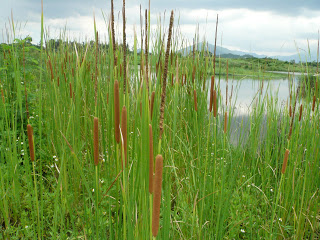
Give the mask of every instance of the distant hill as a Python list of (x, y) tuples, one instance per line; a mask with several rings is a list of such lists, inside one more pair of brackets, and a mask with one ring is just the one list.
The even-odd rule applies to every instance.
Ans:
[[(217, 46), (216, 48), (216, 52), (217, 56), (221, 55), (219, 56), (226, 58), (253, 58), (251, 57), (258, 58), (265, 58), (268, 56), (254, 53), (255, 52), (248, 52), (233, 50), (228, 49), (223, 47)], [(293, 55), (283, 56), (272, 56), (268, 58), (278, 59), (282, 61), (290, 61), (294, 60), (296, 62), (300, 62), (300, 58), (298, 53)], [(178, 51), (182, 53), (183, 54), (191, 54), (193, 50), (193, 46), (189, 46)], [(214, 54), (214, 45), (210, 44), (205, 44), (204, 48), (206, 52), (207, 50), (212, 54)], [(310, 62), (315, 61), (317, 60), (316, 53), (312, 55), (307, 57), (307, 61)], [(304, 62), (306, 61), (306, 55), (305, 53), (301, 53), (301, 61)], [(199, 43), (196, 48), (196, 50), (201, 51), (202, 47), (203, 49), (203, 44)]]

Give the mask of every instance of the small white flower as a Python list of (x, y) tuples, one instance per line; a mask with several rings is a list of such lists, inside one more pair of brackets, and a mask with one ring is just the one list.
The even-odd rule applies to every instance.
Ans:
[(248, 186), (247, 184), (247, 187), (251, 187), (250, 183)]
[(279, 218), (279, 221), (282, 222), (282, 218)]
[(92, 189), (92, 192), (94, 192), (94, 189)]
[(53, 158), (55, 159), (56, 157), (54, 154)]
[(102, 162), (105, 162), (105, 159), (103, 157)]
[(100, 179), (100, 182), (101, 184), (105, 182), (104, 181), (103, 179)]
[(273, 189), (271, 187), (270, 191), (273, 192)]
[(26, 225), (25, 228), (27, 229), (29, 226)]
[(21, 142), (21, 146), (22, 145), (25, 143)]
[(245, 175), (242, 175), (243, 178), (245, 178)]
[(54, 165), (49, 166), (52, 168), (54, 168)]
[(245, 230), (243, 229), (240, 230), (242, 231), (240, 232), (245, 233)]

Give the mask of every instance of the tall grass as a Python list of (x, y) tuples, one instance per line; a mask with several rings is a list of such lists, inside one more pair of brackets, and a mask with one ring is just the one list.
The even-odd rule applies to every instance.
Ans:
[[(173, 12), (166, 23), (159, 17), (158, 29), (152, 33), (150, 29), (150, 7), (145, 19), (145, 52), (138, 53), (138, 42), (135, 36), (133, 53), (117, 44), (114, 31), (113, 0), (111, 18), (107, 20), (109, 45), (104, 48), (98, 38), (98, 30), (94, 29), (95, 45), (74, 43), (65, 38), (57, 49), (44, 39), (43, 14), (41, 24), (41, 49), (18, 42), (7, 44), (2, 48), (0, 62), (3, 67), (0, 71), (1, 96), (0, 107), (0, 236), (4, 239), (151, 239), (155, 237), (159, 239), (316, 239), (320, 235), (319, 216), (320, 203), (319, 196), (320, 177), (319, 172), (319, 93), (316, 80), (315, 89), (309, 83), (304, 94), (292, 85), (291, 117), (289, 107), (280, 108), (277, 96), (264, 81), (263, 94), (258, 94), (252, 102), (252, 111), (248, 113), (248, 121), (240, 123), (240, 130), (243, 134), (235, 135), (232, 125), (236, 118), (233, 104), (237, 94), (231, 90), (230, 96), (220, 88), (222, 67), (219, 58), (205, 54), (205, 46), (189, 54), (181, 54), (178, 50), (186, 47), (186, 41), (180, 32), (177, 19), (173, 18)], [(123, 2), (123, 21), (125, 30), (125, 2)], [(10, 31), (15, 35), (14, 20)], [(210, 82), (207, 72), (214, 72)], [(155, 36), (155, 41), (149, 41), (150, 36)], [(232, 143), (233, 138), (237, 138), (237, 144)], [(194, 42), (200, 37), (196, 34)], [(296, 111), (296, 104), (301, 108)]]

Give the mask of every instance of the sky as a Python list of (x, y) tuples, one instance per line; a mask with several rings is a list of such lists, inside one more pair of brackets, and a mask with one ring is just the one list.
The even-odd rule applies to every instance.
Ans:
[[(217, 13), (219, 15), (218, 36), (218, 45), (233, 50), (252, 52), (269, 56), (296, 54), (298, 50), (303, 53), (308, 51), (308, 45), (312, 54), (316, 56), (318, 41), (318, 32), (320, 28), (320, 0), (270, 0), (266, 1), (256, 0), (160, 0), (151, 0), (151, 27), (154, 33), (158, 27), (160, 18), (165, 29), (167, 30), (170, 11), (175, 10), (175, 28), (183, 37), (185, 42), (191, 45), (196, 31), (199, 32), (200, 41), (206, 40), (213, 45)], [(65, 27), (69, 39), (80, 41), (92, 40), (94, 36), (93, 22), (95, 18), (100, 38), (107, 40), (107, 24), (110, 14), (110, 0), (44, 0), (44, 25), (50, 38), (58, 38)], [(16, 37), (24, 38), (29, 35), (33, 38), (33, 43), (40, 43), (41, 0), (1, 0), (0, 19), (1, 42), (7, 42), (6, 29), (10, 28), (9, 20), (12, 14), (16, 30)], [(134, 37), (134, 30), (137, 34), (138, 41), (140, 41), (140, 3), (144, 14), (144, 9), (148, 8), (149, 0), (126, 0), (126, 14), (127, 24), (126, 31), (128, 44), (132, 48)], [(114, 0), (116, 27), (116, 34), (118, 42), (122, 42), (122, 1)]]

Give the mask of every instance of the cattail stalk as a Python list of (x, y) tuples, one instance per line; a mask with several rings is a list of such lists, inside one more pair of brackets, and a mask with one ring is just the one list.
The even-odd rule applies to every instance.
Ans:
[(283, 163), (281, 173), (284, 174), (286, 170), (288, 158), (289, 156), (289, 152), (291, 152), (287, 149), (286, 149)]
[(173, 15), (173, 11), (172, 9), (171, 13), (169, 29), (167, 44), (167, 46), (165, 58), (165, 63), (163, 76), (162, 89), (161, 101), (160, 110), (160, 125), (159, 123), (160, 131), (159, 138), (162, 139), (163, 130), (164, 112), (165, 107), (166, 89), (166, 83), (168, 68), (168, 64), (170, 49), (172, 33), (173, 21), (174, 17)]
[(148, 71), (148, 53), (149, 55), (148, 48), (148, 12), (146, 8), (145, 13), (145, 62), (146, 80), (147, 90), (149, 90), (149, 86)]
[(125, 9), (125, 0), (123, 0), (123, 51), (124, 57), (123, 62), (124, 66), (123, 71), (123, 92), (126, 93), (126, 83), (127, 79), (126, 72), (126, 64), (127, 66), (126, 57), (126, 26)]
[(214, 115), (215, 119), (217, 115), (217, 95), (216, 90), (213, 90), (213, 103)]
[(95, 106), (97, 106), (97, 96), (98, 80), (98, 65), (97, 67), (98, 63), (98, 31), (96, 31), (96, 45), (95, 60)]
[(161, 194), (162, 184), (163, 164), (163, 159), (162, 155), (157, 155), (156, 159), (155, 172), (153, 191), (154, 196), (153, 197), (153, 203), (152, 222), (152, 233), (154, 237), (156, 237), (158, 233), (159, 229), (160, 207), (161, 203)]
[(123, 147), (124, 161), (122, 160), (121, 166), (122, 164), (122, 170), (123, 168), (123, 161), (124, 163), (125, 161), (125, 166), (127, 166), (127, 111), (125, 106), (124, 105), (122, 110), (121, 125), (121, 131), (123, 139)]
[(96, 117), (94, 117), (94, 134), (93, 138), (94, 148), (94, 163), (96, 167), (99, 163), (99, 133), (98, 122), (98, 118)]
[(119, 94), (119, 84), (117, 80), (115, 80), (114, 85), (114, 112), (115, 130), (115, 139), (117, 143), (120, 143), (120, 130), (119, 126), (120, 122), (120, 111)]
[(150, 109), (151, 119), (152, 121), (153, 111), (154, 103), (155, 95), (155, 91), (153, 91), (151, 95)]
[(210, 100), (209, 111), (212, 112), (213, 101), (213, 97), (214, 83), (215, 78), (213, 74), (211, 77), (211, 81), (210, 94)]
[(152, 126), (153, 125), (149, 124), (149, 193), (152, 194), (153, 192), (153, 179), (154, 175), (153, 168), (154, 170), (153, 155), (153, 139)]
[(196, 113), (197, 111), (197, 93), (195, 89), (194, 91), (194, 106)]
[(224, 121), (224, 131), (225, 135), (227, 131), (227, 120), (228, 120), (227, 116), (227, 112), (225, 112)]
[(28, 144), (29, 143), (30, 158), (33, 163), (35, 159), (34, 145), (33, 138), (33, 129), (31, 125), (29, 123), (27, 126)]

